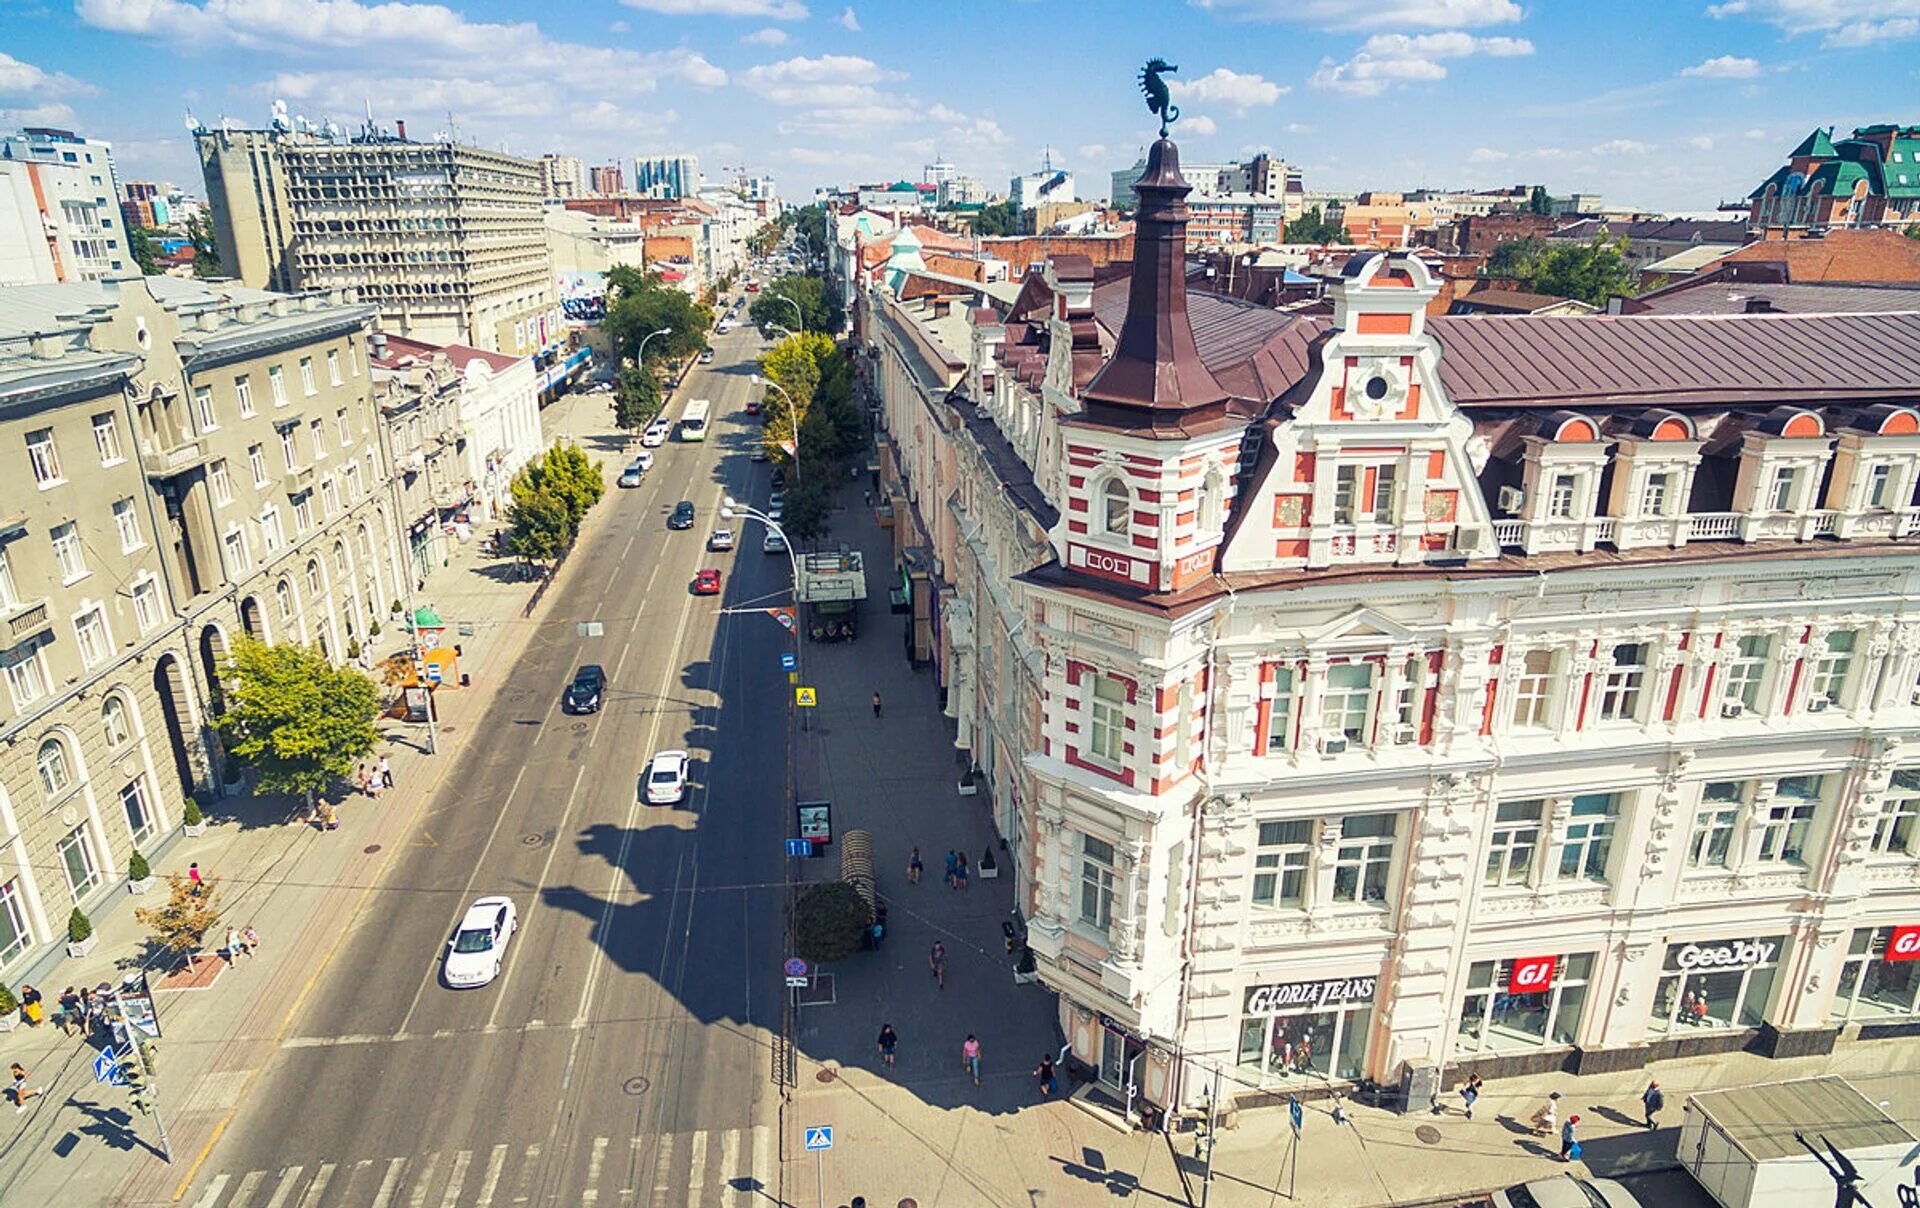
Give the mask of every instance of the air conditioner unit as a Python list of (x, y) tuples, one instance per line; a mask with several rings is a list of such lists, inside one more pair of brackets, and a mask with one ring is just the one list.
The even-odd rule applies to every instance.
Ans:
[(1822, 712), (1829, 708), (1832, 702), (1829, 698), (1823, 695), (1815, 695), (1808, 699), (1806, 707), (1808, 712)]
[(1525, 493), (1520, 487), (1509, 485), (1499, 487), (1497, 494), (1497, 504), (1499, 508), (1511, 514), (1517, 514), (1522, 510), (1525, 500)]
[(1747, 711), (1746, 706), (1740, 702), (1727, 702), (1722, 705), (1721, 716), (1727, 719), (1734, 719), (1744, 716)]
[(1318, 744), (1319, 753), (1324, 756), (1343, 754), (1348, 750), (1350, 740), (1343, 734), (1328, 734), (1320, 737)]

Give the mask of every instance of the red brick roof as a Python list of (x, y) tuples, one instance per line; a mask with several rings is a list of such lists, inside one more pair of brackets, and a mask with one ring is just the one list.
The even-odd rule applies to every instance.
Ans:
[(509, 368), (523, 358), (483, 350), (460, 344), (437, 345), (389, 334), (385, 337), (387, 356), (373, 358), (373, 363), (385, 368), (399, 368), (411, 362), (431, 360), (436, 353), (444, 353), (455, 367), (463, 372), (472, 361), (480, 360), (496, 372)]
[(1891, 230), (1831, 230), (1821, 239), (1768, 240), (1750, 244), (1726, 255), (1720, 263), (1741, 262), (1785, 263), (1789, 281), (1799, 283), (1831, 281), (1850, 282), (1920, 282), (1920, 241)]

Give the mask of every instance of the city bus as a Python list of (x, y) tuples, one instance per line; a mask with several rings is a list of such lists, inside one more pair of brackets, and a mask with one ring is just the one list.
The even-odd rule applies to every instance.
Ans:
[(711, 403), (707, 400), (697, 399), (688, 403), (680, 420), (679, 433), (680, 439), (684, 441), (703, 441), (706, 437)]

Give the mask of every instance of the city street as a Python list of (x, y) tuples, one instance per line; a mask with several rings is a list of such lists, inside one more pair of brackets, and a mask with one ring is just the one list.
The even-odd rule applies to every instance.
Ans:
[[(791, 640), (771, 618), (720, 609), (784, 599), (789, 567), (746, 531), (738, 554), (705, 551), (725, 493), (765, 502), (768, 470), (745, 457), (758, 425), (744, 414), (758, 338), (747, 329), (716, 340), (717, 363), (697, 370), (668, 406), (672, 416), (692, 397), (712, 399), (717, 422), (707, 444), (667, 443), (640, 489), (608, 490), (554, 588), (559, 597), (481, 724), (485, 732), (421, 816), (421, 834), (368, 897), (282, 1046), (192, 1180), (184, 1202), (207, 1207), (255, 1204), (734, 1203), (771, 1182), (777, 1164), (767, 1030), (779, 1026), (785, 709), (778, 654)], [(440, 956), (468, 903), (491, 893), (513, 897), (521, 922), (497, 982), (455, 992), (440, 982)], [(637, 804), (635, 779), (653, 751), (680, 746), (692, 753), (691, 789), (680, 807)], [(611, 679), (603, 711), (583, 718), (561, 713), (560, 696), (575, 666), (602, 663)], [(688, 583), (706, 565), (728, 576), (720, 599), (692, 596)], [(612, 479), (626, 460), (616, 439), (585, 439)], [(683, 498), (700, 510), (693, 531), (668, 531), (665, 516)]]

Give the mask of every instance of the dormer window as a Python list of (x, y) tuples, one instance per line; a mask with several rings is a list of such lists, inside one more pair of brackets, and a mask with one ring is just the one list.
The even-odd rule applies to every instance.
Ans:
[(1865, 505), (1869, 510), (1887, 510), (1893, 506), (1895, 469), (1891, 464), (1881, 463), (1873, 466), (1868, 475)]
[(1107, 479), (1102, 490), (1103, 518), (1103, 532), (1113, 536), (1124, 536), (1128, 534), (1131, 522), (1133, 501), (1130, 489), (1122, 479), (1116, 476)]
[(1770, 493), (1770, 508), (1776, 512), (1791, 512), (1797, 510), (1801, 472), (1798, 467), (1780, 467), (1775, 472)]
[(1548, 519), (1555, 520), (1573, 519), (1577, 490), (1577, 480), (1575, 475), (1563, 473), (1554, 476), (1549, 487), (1548, 500)]
[(1666, 517), (1673, 514), (1676, 501), (1675, 474), (1671, 471), (1648, 474), (1643, 488), (1640, 513), (1646, 517)]
[(1337, 468), (1335, 491), (1335, 523), (1345, 525), (1355, 525), (1363, 520), (1384, 525), (1392, 522), (1396, 468), (1391, 462), (1373, 466), (1344, 465)]

